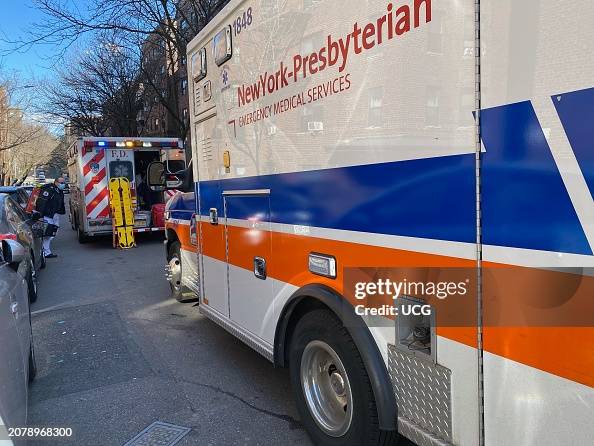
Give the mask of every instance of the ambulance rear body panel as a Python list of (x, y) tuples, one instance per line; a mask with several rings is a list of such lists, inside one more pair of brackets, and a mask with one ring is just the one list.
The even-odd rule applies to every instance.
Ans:
[[(148, 232), (163, 231), (164, 227), (152, 226), (151, 210), (140, 211), (136, 189), (138, 175), (145, 175), (148, 164), (144, 162), (142, 172), (137, 169), (137, 157), (144, 156), (153, 157), (157, 160), (170, 161), (182, 169), (185, 167), (185, 154), (182, 143), (179, 139), (171, 138), (87, 137), (82, 137), (73, 142), (68, 150), (68, 164), (71, 190), (70, 201), (71, 219), (82, 231), (85, 236), (112, 234), (108, 186), (110, 178), (127, 177), (131, 184), (135, 215), (135, 232)], [(163, 202), (170, 197), (159, 193), (154, 193), (155, 198), (158, 194)]]
[[(495, 264), (521, 275), (525, 270), (544, 272), (573, 268), (581, 287), (592, 287), (594, 232), (594, 165), (591, 148), (594, 80), (594, 3), (587, 1), (530, 0), (526, 2), (481, 0), (479, 10), (474, 0), (381, 1), (296, 1), (232, 0), (188, 46), (192, 143), (196, 185), (200, 310), (272, 361), (275, 356), (275, 337), (286, 303), (306, 285), (324, 285), (344, 295), (343, 271), (349, 267), (468, 267), (483, 276)], [(490, 445), (529, 444), (590, 444), (594, 432), (594, 338), (594, 328), (561, 326), (489, 327), (437, 327), (431, 360), (397, 350), (394, 321), (382, 324), (368, 324), (395, 386), (384, 391), (396, 393), (399, 432), (421, 444)], [(335, 279), (314, 274), (307, 267), (312, 252), (334, 257), (338, 269)], [(475, 295), (487, 320), (497, 308), (483, 302), (482, 290)], [(254, 275), (256, 257), (266, 260), (266, 280)], [(410, 395), (431, 395), (430, 401), (417, 401)], [(516, 299), (521, 292), (512, 290), (504, 299)]]

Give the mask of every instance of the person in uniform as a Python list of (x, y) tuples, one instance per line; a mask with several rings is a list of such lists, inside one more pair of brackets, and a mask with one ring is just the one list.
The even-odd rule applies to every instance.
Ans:
[(36, 203), (36, 211), (40, 213), (44, 221), (47, 225), (43, 239), (43, 251), (46, 258), (54, 258), (58, 256), (51, 251), (51, 242), (55, 236), (59, 227), (59, 216), (65, 214), (64, 194), (65, 182), (64, 178), (59, 177), (52, 183), (47, 184), (42, 187)]

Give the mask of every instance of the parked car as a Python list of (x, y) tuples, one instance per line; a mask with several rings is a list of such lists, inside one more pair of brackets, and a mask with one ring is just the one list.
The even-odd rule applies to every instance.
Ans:
[(20, 189), (24, 190), (27, 194), (29, 196), (30, 196), (33, 190), (37, 186), (33, 185), (26, 184), (24, 185), (19, 186), (19, 190)]
[(36, 186), (0, 186), (0, 194), (6, 194), (10, 196), (22, 209), (26, 209), (28, 202), (33, 190), (36, 189)]
[(27, 418), (28, 381), (32, 381), (36, 373), (36, 362), (32, 334), (26, 275), (28, 257), (26, 248), (17, 241), (8, 239), (1, 241), (0, 258), (0, 424), (4, 424), (6, 428), (26, 426)]
[(10, 239), (18, 241), (23, 245), (26, 251), (26, 262), (28, 266), (28, 270), (25, 276), (28, 282), (29, 288), (29, 297), (31, 302), (35, 302), (37, 298), (37, 272), (45, 267), (45, 258), (43, 252), (43, 235), (44, 225), (39, 219), (39, 214), (34, 212), (29, 214), (25, 212), (26, 202), (24, 200), (24, 207), (20, 199), (21, 193), (27, 194), (24, 190), (17, 188), (17, 191), (10, 193), (1, 193), (8, 188), (0, 188), (0, 239)]

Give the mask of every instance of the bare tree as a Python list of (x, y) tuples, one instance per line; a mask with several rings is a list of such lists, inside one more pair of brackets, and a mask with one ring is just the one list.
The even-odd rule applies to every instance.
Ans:
[(10, 184), (16, 176), (21, 174), (21, 170), (26, 169), (25, 163), (34, 162), (41, 157), (43, 151), (38, 144), (43, 137), (49, 134), (47, 128), (34, 121), (28, 116), (29, 104), (28, 95), (23, 96), (22, 92), (35, 86), (18, 84), (18, 76), (0, 71), (0, 184)]
[(35, 137), (22, 144), (17, 148), (7, 151), (6, 162), (2, 173), (5, 184), (12, 184), (19, 181), (29, 175), (34, 167), (45, 165), (49, 163), (52, 158), (52, 153), (56, 149), (58, 142), (55, 136), (50, 133), (46, 127), (35, 123), (23, 123), (23, 127), (33, 129), (30, 131), (35, 131)]
[(16, 75), (3, 72), (0, 66), (0, 152), (17, 148), (22, 145), (35, 138), (40, 129), (22, 125), (24, 113), (30, 106), (28, 98), (20, 96), (18, 93), (34, 86), (30, 85), (20, 85)]
[[(181, 77), (178, 67), (181, 58), (185, 57), (186, 47), (193, 36), (195, 36), (229, 0), (94, 0), (83, 6), (74, 2), (66, 2), (62, 0), (34, 0), (35, 6), (46, 15), (43, 21), (34, 25), (26, 39), (12, 42), (14, 50), (22, 50), (38, 43), (58, 45), (64, 53), (75, 44), (106, 33), (117, 36), (119, 46), (126, 49), (127, 55), (140, 51), (153, 44), (162, 48), (167, 66), (166, 70), (168, 75), (164, 84), (154, 77), (153, 68), (141, 63), (139, 69), (144, 93), (154, 98), (165, 108), (169, 118), (174, 124), (178, 136), (184, 138), (188, 131), (187, 123), (180, 114), (179, 97), (179, 85)], [(83, 126), (92, 129), (92, 133), (100, 133), (106, 124), (100, 120), (96, 122), (101, 104), (93, 104), (95, 109), (90, 116), (85, 116)], [(77, 104), (88, 102), (87, 94), (69, 98), (63, 89), (56, 97), (60, 99), (59, 103), (66, 106), (65, 101), (71, 101)], [(63, 80), (71, 81), (72, 77)]]
[(102, 136), (107, 134), (135, 136), (139, 134), (136, 118), (139, 107), (140, 78), (138, 74), (140, 67), (138, 54), (125, 48), (112, 39), (101, 39), (89, 49), (80, 52), (63, 67), (58, 70), (57, 80), (47, 85), (41, 107), (43, 113), (57, 121), (67, 123), (82, 133), (94, 136)]

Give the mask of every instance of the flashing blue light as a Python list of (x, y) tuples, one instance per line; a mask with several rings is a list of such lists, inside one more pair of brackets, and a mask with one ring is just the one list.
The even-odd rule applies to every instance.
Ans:
[(106, 142), (105, 141), (101, 141), (96, 144), (100, 147), (104, 147), (106, 146)]

